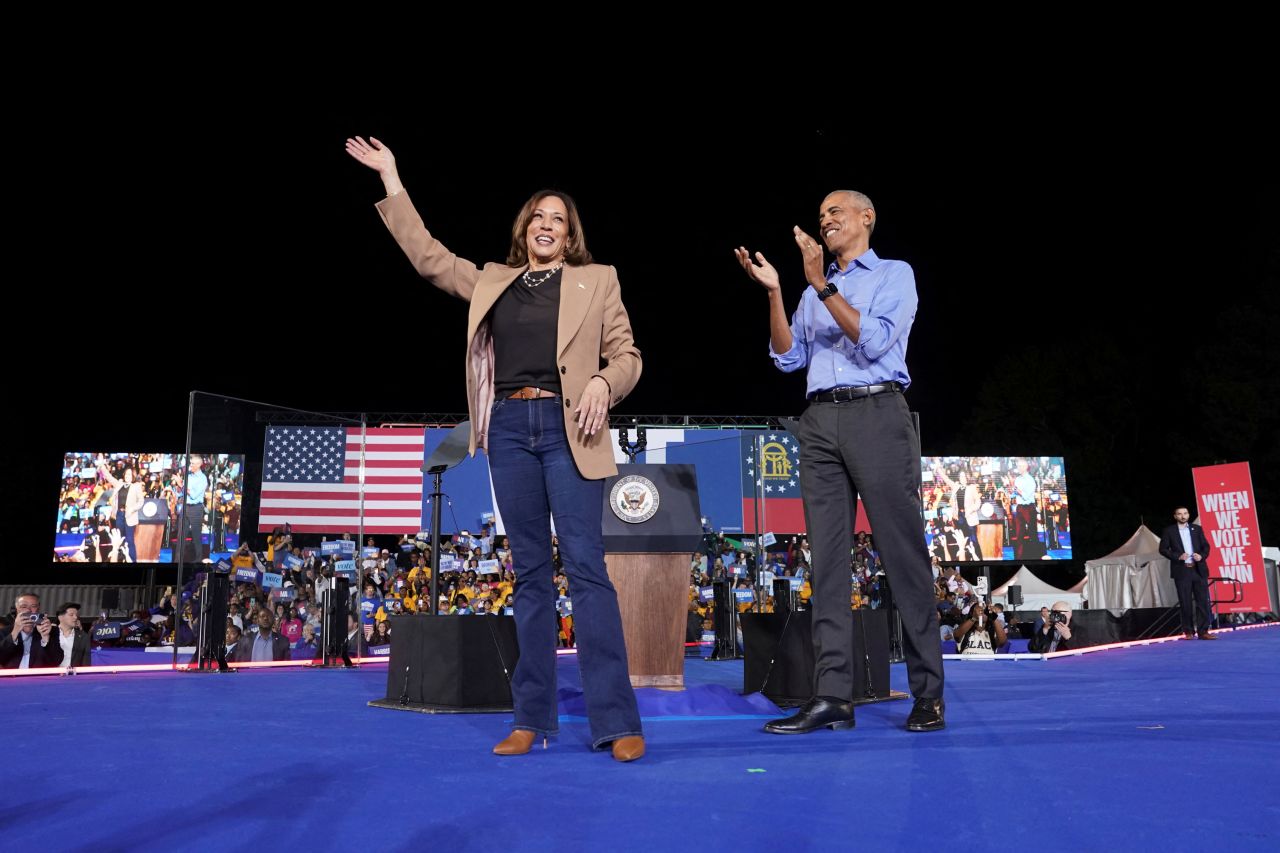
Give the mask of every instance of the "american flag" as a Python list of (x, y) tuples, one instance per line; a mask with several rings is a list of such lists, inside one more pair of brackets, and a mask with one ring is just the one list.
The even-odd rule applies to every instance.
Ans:
[[(357, 532), (360, 518), (360, 491), (361, 429), (324, 426), (269, 426), (266, 432), (259, 532), (267, 532), (287, 522), (297, 532)], [(369, 428), (366, 433), (365, 452), (364, 531), (368, 533), (413, 533), (420, 530), (423, 514), (423, 477), (424, 429)]]

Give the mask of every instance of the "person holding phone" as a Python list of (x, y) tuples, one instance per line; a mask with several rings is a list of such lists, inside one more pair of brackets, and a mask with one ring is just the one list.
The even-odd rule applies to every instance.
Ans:
[(63, 658), (62, 649), (53, 634), (53, 623), (45, 614), (41, 613), (39, 597), (32, 592), (16, 596), (14, 622), (11, 630), (0, 637), (0, 668), (11, 669), (32, 669), (58, 666)]

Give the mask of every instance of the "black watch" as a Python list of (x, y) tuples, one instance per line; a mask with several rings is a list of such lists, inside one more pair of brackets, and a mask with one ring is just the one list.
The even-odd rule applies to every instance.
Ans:
[(818, 297), (820, 301), (824, 301), (830, 297), (838, 294), (838, 289), (834, 283), (828, 283), (826, 288), (818, 292)]

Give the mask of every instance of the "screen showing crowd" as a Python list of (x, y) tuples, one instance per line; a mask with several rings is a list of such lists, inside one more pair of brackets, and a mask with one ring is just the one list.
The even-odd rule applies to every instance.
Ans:
[(184, 467), (182, 454), (71, 452), (64, 455), (55, 529), (54, 560), (58, 562), (110, 563), (129, 562), (171, 562), (179, 538), (186, 544), (188, 560), (221, 559), (238, 549), (243, 488), (244, 456), (224, 454), (194, 454)]
[(926, 543), (931, 555), (943, 563), (1013, 560), (1072, 559), (1065, 466), (1062, 457), (986, 456), (982, 457), (922, 457), (922, 518)]

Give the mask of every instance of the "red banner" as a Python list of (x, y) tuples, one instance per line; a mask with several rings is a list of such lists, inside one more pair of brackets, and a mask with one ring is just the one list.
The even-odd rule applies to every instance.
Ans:
[[(1230, 578), (1239, 581), (1245, 596), (1241, 602), (1219, 604), (1214, 607), (1218, 613), (1252, 612), (1266, 612), (1270, 610), (1268, 582), (1264, 567), (1255, 500), (1248, 462), (1243, 462), (1196, 468), (1192, 470), (1195, 487), (1199, 521), (1211, 546), (1208, 560), (1210, 577)], [(1211, 586), (1211, 598), (1222, 599), (1231, 597), (1234, 585), (1220, 582)]]

